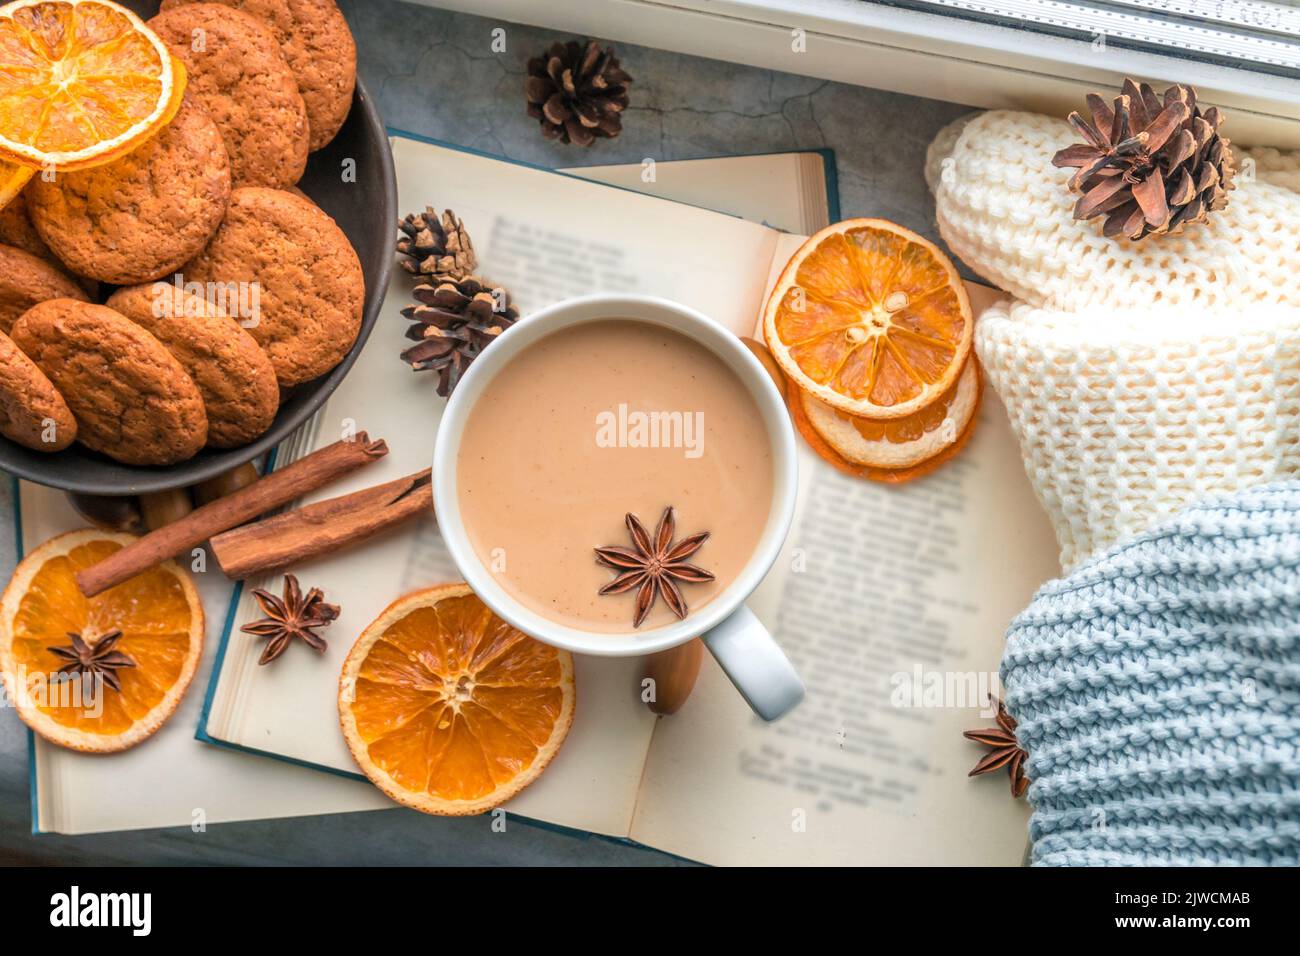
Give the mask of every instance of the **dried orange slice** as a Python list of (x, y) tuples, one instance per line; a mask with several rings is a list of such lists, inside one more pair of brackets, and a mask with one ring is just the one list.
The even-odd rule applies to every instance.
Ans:
[(934, 457), (951, 445), (964, 433), (977, 411), (982, 394), (982, 384), (977, 360), (971, 357), (967, 361), (959, 378), (939, 399), (912, 415), (893, 419), (874, 419), (852, 416), (819, 401), (807, 393), (802, 393), (803, 408), (810, 424), (838, 455), (851, 463), (894, 470), (914, 467)]
[(775, 386), (782, 399), (787, 398), (788, 380), (775, 361), (766, 345), (752, 338), (740, 336), (740, 340), (759, 361)]
[(0, 160), (0, 211), (22, 192), (27, 183), (35, 173), (35, 170)]
[[(893, 484), (900, 484), (928, 475), (950, 460), (965, 447), (975, 429), (978, 406), (982, 397), (983, 381), (977, 371), (977, 392), (974, 410), (965, 426), (950, 443), (945, 444), (933, 455), (908, 466), (891, 468), (877, 466), (851, 460), (834, 447), (813, 424), (811, 414), (819, 406), (832, 415), (839, 415), (838, 411), (827, 408), (802, 390), (792, 387), (787, 403), (794, 425), (815, 453), (838, 470), (855, 477)], [(864, 421), (861, 427), (871, 435), (879, 435), (884, 421)], [(887, 433), (899, 438), (913, 427), (913, 419), (902, 419), (903, 431)], [(856, 447), (861, 451), (866, 445), (853, 445), (850, 441), (845, 447)], [(925, 412), (918, 414), (916, 421), (923, 420)]]
[(908, 416), (936, 400), (953, 385), (970, 352), (974, 323), (967, 293), (953, 264), (936, 246), (918, 235), (883, 219), (852, 219), (825, 228), (808, 239), (786, 265), (766, 304), (763, 334), (775, 360), (796, 385), (824, 403), (853, 415), (880, 419)]
[[(130, 535), (87, 529), (60, 535), (38, 547), (19, 564), (0, 600), (0, 668), (10, 700), (16, 703), (19, 716), (34, 731), (54, 743), (80, 751), (107, 753), (127, 749), (147, 739), (172, 715), (191, 682), (203, 651), (204, 615), (198, 594), (188, 574), (170, 560), (92, 598), (86, 599), (75, 584), (74, 575), (136, 539)], [(58, 675), (68, 660), (49, 649), (71, 647), (74, 633), (91, 648), (115, 630), (122, 633), (112, 651), (125, 655), (132, 665), (113, 670), (121, 689), (114, 689), (108, 681), (85, 674)]]
[(108, 0), (19, 0), (0, 8), (0, 158), (36, 168), (78, 169), (109, 162), (135, 149), (169, 122), (179, 107), (185, 84), (185, 72), (160, 38), (132, 12)]
[(572, 721), (575, 696), (572, 655), (530, 638), (500, 619), (464, 584), (451, 584), (411, 593), (390, 605), (361, 635), (345, 660), (340, 680), (339, 707), (344, 737), (361, 770), (395, 801), (433, 815), (464, 815), (484, 812), (510, 799), (540, 775), (565, 740)]

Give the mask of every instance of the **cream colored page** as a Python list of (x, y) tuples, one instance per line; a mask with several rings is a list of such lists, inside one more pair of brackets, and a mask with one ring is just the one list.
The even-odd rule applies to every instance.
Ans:
[[(762, 290), (754, 278), (765, 273), (775, 240), (774, 232), (742, 221), (453, 150), (397, 139), (394, 144), (400, 206), (407, 211), (445, 202), (463, 218), (475, 242), (481, 273), (512, 290), (525, 315), (570, 294), (621, 291), (666, 295), (693, 306), (730, 327), (748, 330)], [(301, 581), (322, 588), (343, 614), (329, 629), (329, 650), (320, 658), (297, 647), (293, 666), (258, 667), (259, 641), (233, 630), (208, 730), (217, 737), (315, 764), (356, 772), (337, 727), (337, 677), (346, 653), (363, 628), (394, 599), (410, 590), (459, 578), (430, 517), (351, 551), (296, 566)], [(564, 825), (625, 837), (654, 720), (635, 694), (638, 671), (636, 659), (577, 658), (578, 703), (576, 720), (565, 747), (542, 778), (508, 806), (512, 811)], [(306, 499), (332, 497), (429, 467), (441, 407), (433, 373), (414, 374), (399, 359), (407, 324), (400, 314), (414, 283), (398, 269), (370, 339), (352, 371), (316, 418), (305, 446), (320, 447), (359, 428), (389, 441), (389, 456)], [(236, 618), (240, 623), (258, 615), (247, 587)], [(278, 588), (278, 575), (248, 585)]]
[[(772, 260), (770, 264), (764, 287), (762, 302), (766, 304), (772, 290), (779, 280), (782, 273), (790, 260), (808, 238), (808, 236), (789, 233), (778, 235)], [(758, 317), (754, 330), (750, 334), (760, 341), (764, 341), (763, 323), (764, 319), (763, 314), (764, 308), (755, 313)]]
[(525, 316), (568, 297), (598, 293), (632, 293), (665, 297), (696, 309), (734, 331), (748, 330), (762, 299), (761, 277), (769, 268), (779, 233), (760, 225), (680, 203), (653, 202), (631, 189), (615, 189), (437, 146), (397, 138), (393, 146), (400, 179), (410, 170), (416, 209), (433, 202), (450, 204), (469, 228), (484, 276), (512, 291)]
[[(656, 728), (631, 836), (642, 842), (714, 864), (894, 864), (1019, 865), (1025, 844), (1027, 805), (1010, 798), (1006, 776), (967, 778), (967, 771), (985, 751), (960, 736), (963, 730), (992, 723), (979, 707), (995, 683), (1004, 629), (1041, 582), (1057, 573), (1055, 538), (1028, 485), (1003, 407), (988, 390), (972, 442), (962, 454), (931, 477), (896, 487), (849, 478), (824, 463), (800, 443), (800, 508), (784, 554), (750, 603), (787, 652), (808, 685), (808, 697), (792, 714), (770, 726), (757, 721), (710, 660), (687, 706)], [(910, 707), (891, 695), (916, 683), (924, 689), (937, 680), (952, 691)]]
[[(207, 613), (204, 659), (188, 693), (171, 719), (146, 744), (111, 757), (81, 754), (50, 745), (37, 737), (35, 748), (39, 822), (43, 831), (72, 834), (318, 814), (389, 807), (390, 803), (370, 785), (295, 766), (201, 744), (193, 738), (232, 587), (215, 569), (194, 576)], [(21, 486), (21, 509), (24, 543), (29, 550), (50, 537), (85, 525), (60, 492), (25, 482)]]
[[(825, 225), (825, 183), (820, 154), (781, 153), (764, 155), (733, 157), (720, 161), (711, 159), (666, 161), (649, 164), (577, 167), (565, 171), (582, 177), (733, 215), (792, 233), (805, 233)], [(809, 165), (815, 165), (814, 175), (809, 175)]]

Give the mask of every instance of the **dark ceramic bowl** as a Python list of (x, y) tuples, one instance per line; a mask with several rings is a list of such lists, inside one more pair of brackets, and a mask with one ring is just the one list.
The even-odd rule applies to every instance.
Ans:
[[(235, 449), (206, 449), (186, 462), (162, 468), (123, 465), (76, 444), (58, 453), (38, 453), (0, 437), (0, 469), (40, 484), (71, 491), (104, 495), (131, 495), (187, 486), (225, 472), (268, 451), (304, 422), (340, 384), (367, 340), (385, 295), (393, 262), (393, 244), (398, 218), (395, 173), (385, 126), (359, 79), (350, 115), (333, 143), (311, 155), (300, 188), (339, 223), (360, 257), (366, 285), (363, 320), (356, 343), (340, 365), (318, 379), (300, 386), (285, 398), (270, 429), (254, 443)], [(147, 19), (158, 11), (159, 1), (125, 0), (124, 4)], [(356, 182), (343, 182), (343, 162), (355, 159)]]

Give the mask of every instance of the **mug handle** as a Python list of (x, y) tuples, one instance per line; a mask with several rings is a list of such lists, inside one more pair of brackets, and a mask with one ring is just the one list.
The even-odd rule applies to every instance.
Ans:
[(701, 636), (703, 642), (731, 681), (755, 713), (767, 721), (775, 720), (792, 710), (805, 696), (804, 685), (786, 656), (767, 630), (747, 607), (741, 605), (730, 616)]

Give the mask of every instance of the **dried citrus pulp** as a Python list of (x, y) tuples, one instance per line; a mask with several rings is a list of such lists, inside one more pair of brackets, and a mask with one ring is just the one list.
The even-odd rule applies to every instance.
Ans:
[(476, 814), (500, 805), (535, 780), (560, 748), (572, 723), (575, 698), (572, 655), (530, 638), (493, 614), (465, 584), (451, 584), (410, 593), (389, 606), (362, 634), (346, 658), (340, 679), (339, 708), (344, 737), (361, 770), (393, 800), (424, 812), (445, 815)]
[(974, 320), (966, 290), (953, 264), (934, 244), (905, 228), (881, 219), (853, 219), (829, 226), (808, 239), (787, 264), (768, 298), (763, 317), (764, 336), (772, 357), (793, 387), (787, 397), (796, 424), (817, 452), (843, 470), (869, 478), (899, 482), (926, 472), (959, 449), (970, 432), (982, 393), (982, 378), (971, 348)]
[(818, 454), (840, 470), (853, 475), (880, 481), (898, 483), (926, 475), (950, 459), (963, 448), (972, 433), (983, 390), (983, 379), (976, 359), (971, 356), (956, 383), (935, 402), (912, 415), (896, 419), (872, 419), (850, 416), (819, 401), (806, 392), (796, 389), (788, 402), (796, 428)]
[[(60, 535), (38, 547), (19, 564), (0, 600), (0, 665), (7, 693), (25, 724), (52, 742), (80, 751), (105, 752), (125, 750), (148, 738), (172, 715), (192, 680), (202, 652), (204, 617), (198, 594), (187, 573), (170, 560), (90, 599), (83, 597), (74, 580), (76, 572), (100, 561), (135, 539), (130, 535), (88, 529)], [(110, 678), (69, 667), (69, 656), (50, 649), (74, 647), (73, 634), (90, 649), (117, 631), (122, 632), (112, 649), (131, 663), (112, 670)]]
[(107, 0), (17, 0), (0, 8), (0, 158), (29, 167), (74, 170), (109, 162), (133, 150), (170, 122), (179, 107), (185, 86), (185, 71), (162, 42), (133, 12)]
[(33, 169), (0, 160), (0, 209), (2, 209), (18, 196), (35, 173)]
[(765, 340), (776, 361), (797, 386), (827, 404), (856, 416), (891, 418), (912, 414), (939, 397), (954, 383), (970, 351), (974, 324), (967, 295), (955, 267), (933, 244), (900, 226), (878, 219), (852, 219), (825, 228), (808, 239), (787, 264), (768, 301), (764, 317)]

